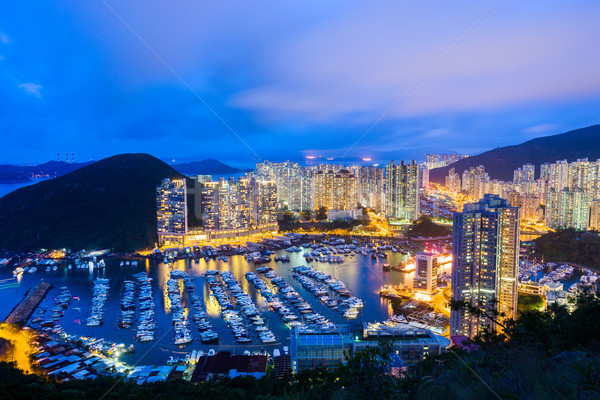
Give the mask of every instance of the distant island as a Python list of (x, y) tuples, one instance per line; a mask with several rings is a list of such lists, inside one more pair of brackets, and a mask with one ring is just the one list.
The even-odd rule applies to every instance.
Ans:
[(90, 165), (92, 161), (80, 163), (70, 163), (62, 161), (50, 161), (45, 163), (33, 166), (0, 165), (0, 184), (5, 183), (20, 183), (29, 182), (34, 178), (53, 178), (61, 176), (85, 166)]
[(600, 124), (587, 127), (560, 134), (537, 138), (518, 145), (507, 146), (491, 150), (478, 155), (466, 158), (444, 167), (432, 169), (428, 175), (431, 182), (443, 184), (449, 170), (454, 167), (456, 173), (461, 174), (465, 170), (475, 166), (483, 165), (490, 178), (506, 181), (513, 181), (513, 171), (528, 163), (534, 164), (539, 174), (539, 165), (546, 162), (554, 162), (565, 159), (570, 162), (583, 158), (595, 160), (600, 158)]

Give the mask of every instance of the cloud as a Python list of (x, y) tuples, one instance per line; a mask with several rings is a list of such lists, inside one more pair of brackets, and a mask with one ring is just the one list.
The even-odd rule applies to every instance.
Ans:
[(600, 29), (593, 17), (600, 9), (592, 3), (579, 8), (554, 4), (545, 12), (508, 4), (497, 8), (454, 48), (453, 43), (484, 13), (485, 7), (455, 7), (454, 3), (438, 7), (447, 9), (434, 12), (429, 5), (406, 5), (399, 3), (381, 3), (377, 6), (359, 7), (322, 25), (317, 25), (265, 51), (264, 67), (265, 79), (232, 97), (230, 105), (253, 112), (267, 120), (279, 121), (296, 120), (319, 122), (345, 121), (357, 114), (372, 121), (380, 117), (386, 109), (401, 99), (386, 119), (394, 120), (437, 113), (498, 109), (519, 105), (597, 97), (600, 93), (600, 82), (596, 77), (600, 66), (600, 53), (590, 51), (595, 45), (594, 38), (600, 35)]
[(549, 133), (554, 132), (555, 134), (560, 127), (560, 125), (556, 124), (539, 124), (541, 125), (537, 125), (526, 128), (523, 132), (529, 135), (534, 136), (540, 136), (540, 135)]
[(5, 44), (9, 44), (11, 43), (11, 39), (7, 35), (0, 31), (0, 43)]
[(41, 88), (42, 90), (42, 85), (37, 84), (29, 82), (28, 83), (24, 83), (19, 85), (19, 87), (23, 89), (26, 92), (36, 96), (36, 97), (40, 98), (43, 96), (40, 92)]

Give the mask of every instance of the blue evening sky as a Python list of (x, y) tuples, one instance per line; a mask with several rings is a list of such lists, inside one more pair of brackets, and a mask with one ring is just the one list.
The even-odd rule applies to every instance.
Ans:
[(182, 161), (215, 158), (243, 167), (258, 159), (300, 159), (307, 155), (365, 157), (376, 159), (423, 159), (426, 152), (456, 152), (470, 154), (600, 122), (600, 2), (590, 1), (416, 1), (248, 1), (6, 0), (0, 6), (0, 163), (27, 164), (56, 159), (56, 152), (74, 152), (77, 162), (127, 152), (146, 152), (164, 159)]

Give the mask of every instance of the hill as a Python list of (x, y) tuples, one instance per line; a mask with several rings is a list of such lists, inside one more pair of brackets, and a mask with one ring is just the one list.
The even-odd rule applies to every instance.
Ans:
[(185, 163), (173, 164), (172, 167), (182, 174), (205, 175), (222, 175), (242, 172), (242, 170), (236, 169), (217, 160), (213, 159), (206, 159), (204, 160)]
[(147, 154), (123, 154), (104, 159), (57, 178), (19, 189), (0, 198), (0, 248), (7, 250), (24, 250), (44, 248), (114, 248), (118, 250), (129, 250), (153, 245), (157, 241), (156, 226), (156, 204), (155, 199), (156, 187), (164, 177), (181, 177), (179, 173), (165, 163)]
[(25, 182), (29, 181), (32, 177), (36, 176), (54, 178), (68, 173), (90, 164), (93, 162), (75, 163), (70, 163), (59, 161), (51, 161), (49, 162), (34, 166), (19, 166), (4, 164), (6, 165), (0, 165), (0, 183)]
[(538, 138), (516, 145), (503, 147), (491, 150), (481, 154), (460, 160), (448, 166), (431, 170), (429, 178), (431, 182), (444, 183), (444, 179), (448, 174), (449, 168), (455, 168), (456, 172), (460, 174), (466, 169), (480, 165), (484, 165), (486, 171), (492, 179), (497, 179), (512, 182), (514, 170), (527, 163), (535, 164), (536, 170), (536, 177), (539, 176), (539, 165), (545, 162), (553, 162), (566, 159), (570, 162), (582, 158), (593, 160), (600, 158), (600, 125), (594, 125), (589, 127), (579, 129), (560, 134)]

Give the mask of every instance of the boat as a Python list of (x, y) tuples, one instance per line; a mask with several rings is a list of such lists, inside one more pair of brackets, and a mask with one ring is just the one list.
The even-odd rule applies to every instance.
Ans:
[(389, 263), (385, 263), (382, 265), (382, 269), (385, 271), (390, 271), (391, 269), (391, 267)]

